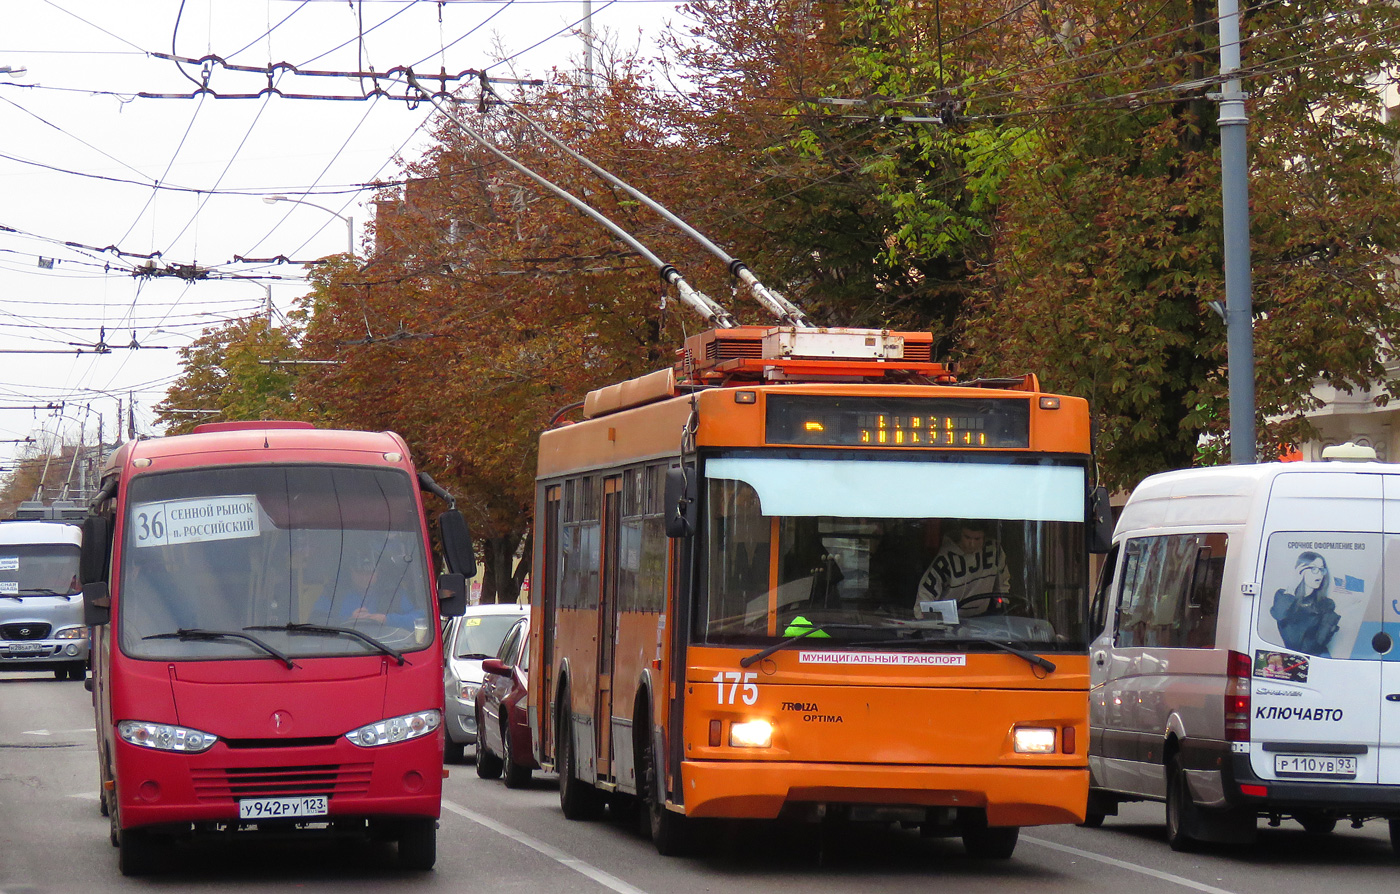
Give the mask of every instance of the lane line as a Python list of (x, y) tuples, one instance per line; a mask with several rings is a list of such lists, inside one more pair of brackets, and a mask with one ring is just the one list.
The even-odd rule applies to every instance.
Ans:
[(1155, 878), (1208, 894), (1237, 894), (1229, 890), (1213, 886), (1170, 873), (1069, 846), (1030, 836), (1021, 835), (1021, 840), (1043, 847), (1074, 855)]
[(526, 846), (591, 879), (619, 894), (646, 894), (646, 892), (590, 864), (529, 835), (455, 803), (445, 799), (441, 802), (443, 808)]

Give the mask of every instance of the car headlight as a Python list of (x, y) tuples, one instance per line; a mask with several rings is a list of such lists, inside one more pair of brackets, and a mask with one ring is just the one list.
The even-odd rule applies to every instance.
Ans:
[(458, 687), (457, 699), (464, 703), (472, 703), (481, 684), (468, 682), (459, 682)]
[(155, 750), (189, 753), (200, 753), (208, 750), (219, 739), (215, 735), (196, 730), (173, 725), (131, 720), (124, 720), (117, 723), (117, 731), (122, 740), (134, 745)]
[(730, 746), (735, 747), (765, 748), (770, 747), (772, 741), (773, 725), (764, 719), (732, 723), (730, 727)]
[(1014, 751), (1018, 753), (1043, 754), (1055, 753), (1056, 743), (1056, 729), (1050, 728), (1018, 727), (1013, 731), (1013, 741)]
[(346, 738), (354, 744), (364, 747), (371, 747), (400, 742), (426, 735), (436, 730), (441, 725), (441, 713), (435, 709), (399, 716), (367, 725), (347, 733)]
[(86, 639), (88, 634), (87, 628), (82, 626), (65, 628), (60, 630), (55, 633), (53, 639), (68, 640)]

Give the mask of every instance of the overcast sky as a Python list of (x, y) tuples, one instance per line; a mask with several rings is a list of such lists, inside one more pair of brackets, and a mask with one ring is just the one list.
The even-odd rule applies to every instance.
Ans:
[[(199, 67), (157, 58), (154, 53), (196, 58), (214, 54), (232, 64), (260, 68), (279, 61), (318, 71), (384, 71), (399, 65), (430, 72), (486, 68), (494, 76), (535, 76), (576, 66), (581, 58), (581, 0), (28, 0), (7, 3), (0, 45), (0, 83), (0, 429), (0, 470), (24, 448), (16, 439), (94, 441), (100, 414), (110, 443), (119, 400), (135, 399), (137, 431), (152, 432), (152, 409), (179, 372), (176, 351), (210, 325), (259, 311), (270, 296), (283, 312), (306, 290), (299, 265), (238, 262), (236, 258), (312, 259), (343, 251), (352, 235), (358, 248), (372, 181), (396, 178), (399, 157), (415, 158), (426, 145), (422, 129), (432, 108), (383, 98), (337, 102), (275, 98), (188, 98), (205, 78)], [(670, 0), (593, 0), (593, 26), (627, 45), (647, 46), (667, 22), (680, 19)], [(275, 86), (285, 93), (362, 96), (368, 81), (280, 74)], [(221, 94), (255, 94), (268, 86), (268, 75), (210, 67), (207, 87)], [(209, 268), (213, 278), (190, 283), (177, 277), (133, 275), (133, 269), (151, 263), (164, 272), (189, 264)], [(321, 206), (263, 201), (281, 194)], [(104, 329), (110, 353), (93, 352)], [(185, 98), (142, 98), (139, 94), (185, 94)]]

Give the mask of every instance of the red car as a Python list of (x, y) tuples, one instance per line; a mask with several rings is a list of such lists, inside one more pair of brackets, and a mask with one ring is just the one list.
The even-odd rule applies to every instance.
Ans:
[(519, 789), (529, 783), (533, 770), (539, 768), (533, 754), (527, 712), (529, 618), (517, 622), (504, 639), (497, 656), (481, 662), (484, 678), (476, 696), (477, 751), (476, 774), (484, 780), (504, 776), (505, 786)]

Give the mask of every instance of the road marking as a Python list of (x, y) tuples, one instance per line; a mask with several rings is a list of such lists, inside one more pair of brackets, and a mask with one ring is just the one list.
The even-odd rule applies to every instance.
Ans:
[(27, 735), (43, 736), (66, 735), (80, 733), (95, 733), (95, 728), (83, 728), (76, 729), (52, 731), (45, 729), (41, 729), (24, 731), (20, 734)]
[(647, 894), (640, 889), (536, 838), (447, 800), (442, 800), (443, 808), (516, 841), (540, 853), (620, 894)]
[(1236, 894), (1231, 891), (1192, 880), (1184, 877), (1069, 846), (1034, 837), (1022, 835), (1021, 840), (1050, 849), (1068, 853), (1116, 867), (1152, 877), (1209, 894)]

